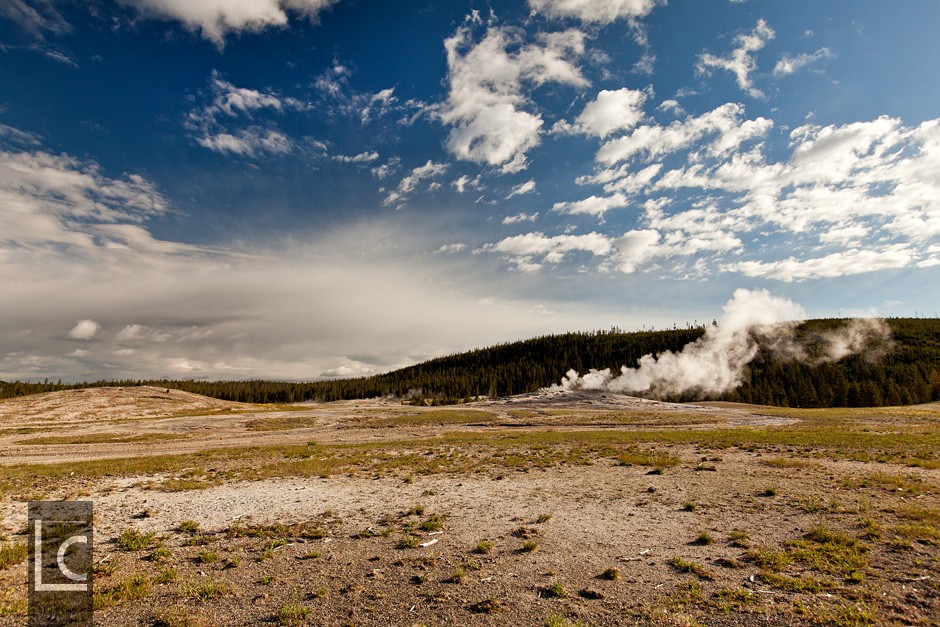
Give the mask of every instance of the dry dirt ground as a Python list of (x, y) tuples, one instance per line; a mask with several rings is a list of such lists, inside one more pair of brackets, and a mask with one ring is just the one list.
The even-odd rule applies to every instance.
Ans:
[(902, 408), (803, 410), (725, 404), (671, 404), (608, 394), (548, 392), (444, 408), (406, 406), (391, 400), (281, 406), (242, 405), (166, 389), (138, 387), (79, 390), (0, 401), (0, 624), (26, 625), (25, 500), (92, 499), (95, 509), (95, 599), (97, 624), (192, 625), (302, 624), (323, 625), (799, 625), (940, 624), (940, 403)]

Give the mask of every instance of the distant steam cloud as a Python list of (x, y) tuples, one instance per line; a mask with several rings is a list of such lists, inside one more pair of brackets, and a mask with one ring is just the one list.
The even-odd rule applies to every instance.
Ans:
[(640, 358), (638, 368), (622, 367), (618, 377), (608, 369), (592, 370), (581, 376), (574, 370), (570, 370), (558, 385), (552, 386), (552, 390), (606, 390), (614, 392), (641, 394), (660, 398), (703, 397), (721, 394), (740, 386), (744, 381), (747, 366), (763, 348), (780, 358), (816, 364), (835, 361), (850, 355), (883, 349), (889, 344), (890, 334), (886, 324), (881, 319), (857, 319), (840, 328), (803, 339), (796, 338), (795, 329), (806, 316), (803, 308), (788, 300), (774, 296), (765, 290), (752, 291), (739, 288), (724, 308), (724, 314), (719, 324), (708, 328), (703, 337), (687, 345), (678, 353), (667, 351), (656, 356), (648, 354)]

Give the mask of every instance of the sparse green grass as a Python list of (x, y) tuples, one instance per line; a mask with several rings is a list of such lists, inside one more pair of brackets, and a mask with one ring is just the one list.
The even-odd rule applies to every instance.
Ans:
[(613, 581), (620, 580), (621, 576), (620, 570), (614, 567), (610, 567), (603, 572), (600, 577), (607, 580)]
[(277, 617), (278, 624), (285, 625), (295, 625), (304, 623), (310, 616), (312, 612), (311, 608), (299, 604), (295, 602), (291, 602), (282, 606), (278, 612)]
[(864, 517), (859, 520), (859, 525), (863, 531), (862, 537), (868, 541), (875, 542), (881, 539), (883, 530), (881, 525), (875, 520), (869, 517)]
[(710, 571), (700, 564), (685, 559), (675, 555), (670, 561), (670, 563), (677, 571), (685, 573), (690, 573), (694, 574), (700, 578), (706, 580), (710, 580), (714, 579), (714, 575)]
[(940, 529), (930, 525), (924, 524), (902, 524), (893, 526), (891, 531), (899, 537), (909, 541), (915, 541), (933, 546), (940, 546)]
[(452, 573), (449, 577), (445, 579), (445, 582), (450, 583), (458, 584), (462, 582), (466, 576), (466, 571), (464, 568), (458, 567)]
[(537, 542), (533, 540), (525, 540), (521, 546), (520, 551), (524, 553), (531, 553), (538, 550), (539, 546)]
[(145, 575), (139, 574), (119, 582), (117, 585), (95, 594), (94, 603), (96, 609), (108, 607), (115, 605), (121, 602), (134, 600), (146, 597), (150, 594), (152, 587), (152, 581)]
[(760, 492), (760, 496), (769, 498), (777, 496), (777, 489), (774, 487), (769, 487)]
[(733, 530), (728, 534), (732, 545), (739, 548), (747, 548), (749, 545), (749, 535), (746, 531), (740, 530)]
[(410, 534), (405, 534), (400, 541), (398, 545), (400, 549), (412, 549), (417, 547), (421, 542), (421, 538)]
[(746, 552), (745, 559), (754, 563), (763, 569), (769, 569), (775, 571), (780, 571), (785, 569), (793, 563), (793, 557), (789, 552), (783, 551), (777, 551), (763, 547), (755, 547)]
[(201, 602), (206, 602), (231, 592), (231, 587), (225, 584), (206, 578), (198, 581), (191, 581), (181, 582), (178, 586), (179, 593), (184, 596), (195, 599)]
[(792, 552), (793, 558), (822, 573), (840, 575), (848, 582), (857, 582), (863, 579), (868, 566), (867, 554), (870, 547), (840, 531), (830, 529), (822, 525), (817, 525), (810, 530), (803, 539), (787, 541), (786, 545)]
[[(287, 477), (329, 476), (337, 473), (390, 471), (419, 474), (474, 471), (489, 466), (516, 468), (590, 463), (596, 457), (616, 458), (629, 449), (645, 444), (674, 445), (697, 445), (706, 449), (741, 448), (751, 450), (777, 450), (781, 447), (814, 451), (818, 455), (832, 458), (940, 468), (940, 429), (932, 423), (915, 426), (893, 425), (890, 430), (864, 431), (866, 413), (837, 410), (799, 410), (783, 408), (762, 408), (765, 413), (799, 417), (802, 422), (784, 427), (712, 429), (594, 430), (570, 431), (550, 429), (509, 433), (446, 432), (429, 439), (372, 442), (351, 444), (246, 446), (184, 454), (116, 459), (74, 461), (58, 464), (21, 464), (0, 467), (0, 482), (9, 483), (22, 490), (57, 477), (76, 475), (89, 479), (104, 476), (123, 476), (188, 474), (148, 485), (150, 489), (173, 490), (198, 489), (226, 481)], [(415, 446), (441, 451), (457, 446), (461, 451), (438, 455), (421, 455)], [(904, 489), (918, 490), (935, 489), (926, 484), (909, 483)], [(192, 468), (217, 468), (212, 473), (192, 473)], [(913, 410), (902, 409), (897, 415), (904, 416)], [(436, 412), (420, 412), (423, 417)]]
[(281, 431), (310, 428), (316, 426), (320, 423), (316, 418), (309, 416), (273, 416), (249, 421), (246, 425), (246, 428), (251, 431), (260, 432)]
[(0, 548), (0, 570), (5, 570), (23, 561), (27, 558), (28, 548), (25, 543), (5, 543)]
[(92, 433), (69, 436), (43, 436), (21, 440), (16, 443), (20, 445), (59, 445), (82, 444), (131, 443), (155, 443), (174, 440), (185, 439), (189, 436), (178, 434), (160, 433), (138, 434), (116, 433)]
[(202, 627), (207, 624), (199, 615), (193, 614), (187, 609), (179, 606), (159, 610), (154, 614), (153, 627)]
[(156, 536), (155, 532), (142, 533), (136, 529), (130, 528), (122, 531), (117, 540), (117, 545), (128, 551), (136, 551), (149, 548), (156, 543)]
[(569, 594), (565, 587), (560, 582), (556, 582), (550, 586), (541, 589), (541, 596), (549, 598), (566, 598)]
[(700, 545), (704, 546), (713, 544), (715, 541), (714, 537), (706, 531), (701, 533), (693, 540), (693, 544)]
[(482, 540), (474, 547), (473, 552), (479, 554), (487, 554), (493, 549), (494, 545), (493, 541), (486, 540)]
[(623, 466), (631, 466), (636, 465), (660, 468), (673, 467), (679, 464), (681, 460), (674, 456), (654, 451), (643, 451), (631, 448), (618, 454), (616, 457), (619, 463)]
[(692, 512), (696, 511), (697, 507), (698, 507), (696, 503), (690, 501), (683, 504), (682, 511), (691, 512)]
[(441, 530), (443, 527), (444, 518), (437, 514), (432, 514), (419, 525), (420, 529), (427, 532), (432, 532)]
[(579, 619), (577, 620), (572, 620), (561, 614), (550, 614), (546, 619), (544, 623), (544, 627), (586, 627), (586, 623)]
[(208, 564), (217, 562), (220, 558), (218, 554), (214, 551), (208, 550), (202, 550), (197, 557), (197, 562), (204, 564)]
[(762, 571), (759, 575), (762, 580), (770, 586), (777, 589), (795, 593), (818, 593), (833, 587), (832, 582), (813, 578), (808, 576), (794, 577), (772, 572)]
[(149, 557), (150, 561), (160, 563), (165, 561), (169, 559), (172, 555), (171, 551), (165, 547), (160, 546), (154, 549)]
[(176, 530), (182, 533), (194, 534), (200, 531), (200, 526), (198, 522), (191, 520), (186, 519), (180, 522)]
[(429, 425), (443, 426), (448, 425), (474, 425), (491, 424), (499, 420), (498, 416), (488, 411), (472, 409), (438, 409), (434, 410), (421, 411), (417, 413), (401, 415), (370, 420), (366, 425), (372, 427), (397, 427), (402, 426), (409, 427)]
[(470, 612), (481, 614), (491, 614), (496, 612), (503, 608), (504, 604), (495, 597), (490, 597), (474, 603), (469, 606)]
[(714, 593), (713, 598), (708, 604), (723, 613), (738, 612), (756, 603), (758, 596), (743, 588), (722, 588)]
[(178, 576), (178, 569), (174, 568), (162, 569), (158, 574), (154, 576), (153, 581), (154, 583), (161, 584), (170, 583), (177, 580)]

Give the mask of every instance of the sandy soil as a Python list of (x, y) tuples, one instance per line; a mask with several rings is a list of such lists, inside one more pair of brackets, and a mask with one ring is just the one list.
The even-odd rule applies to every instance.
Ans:
[[(664, 625), (940, 624), (940, 535), (940, 470), (812, 455), (793, 447), (712, 448), (664, 442), (642, 447), (675, 457), (679, 463), (651, 472), (651, 466), (622, 464), (602, 451), (575, 462), (517, 466), (498, 464), (460, 473), (348, 472), (325, 477), (277, 477), (254, 481), (232, 481), (195, 490), (169, 491), (154, 488), (167, 474), (70, 476), (39, 482), (45, 498), (80, 497), (95, 500), (96, 561), (103, 566), (95, 581), (99, 624), (526, 625)], [(589, 430), (716, 430), (741, 426), (761, 430), (798, 421), (753, 407), (662, 403), (614, 395), (546, 393), (475, 403), (457, 409), (482, 411), (480, 421), (447, 422), (455, 415), (383, 401), (333, 403), (276, 411), (150, 388), (117, 388), (45, 395), (0, 402), (0, 463), (6, 465), (183, 453), (251, 444), (392, 442), (428, 438), (455, 430), (493, 434)], [(803, 559), (795, 542), (825, 551), (807, 538), (821, 527), (844, 535), (865, 562), (860, 576)], [(0, 571), (0, 624), (24, 624), (25, 562)], [(25, 523), (25, 504), (17, 483), (0, 503), (0, 523), (12, 543)], [(154, 534), (150, 547), (123, 548), (117, 539), (129, 530)], [(754, 558), (762, 551), (790, 555), (791, 562), (776, 570)], [(784, 575), (815, 589), (797, 591), (769, 581), (767, 573)], [(424, 415), (442, 418), (442, 424), (382, 423)], [(99, 439), (90, 443), (28, 443), (33, 438)], [(698, 572), (682, 572), (675, 558), (695, 565)], [(179, 530), (181, 521), (195, 521), (200, 531)], [(940, 406), (922, 410), (933, 420), (940, 418)], [(148, 441), (99, 441), (146, 437)]]

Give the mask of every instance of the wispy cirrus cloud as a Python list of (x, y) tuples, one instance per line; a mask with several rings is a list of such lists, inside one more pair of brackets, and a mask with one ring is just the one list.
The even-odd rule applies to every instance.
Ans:
[(282, 155), (290, 153), (295, 147), (294, 141), (278, 128), (274, 122), (266, 118), (267, 114), (280, 114), (289, 110), (301, 111), (307, 107), (304, 103), (294, 98), (281, 96), (275, 93), (236, 86), (222, 78), (220, 73), (214, 71), (210, 82), (211, 102), (193, 110), (186, 116), (185, 125), (199, 145), (213, 151), (257, 158), (267, 155)]
[(773, 76), (787, 76), (793, 74), (807, 66), (821, 60), (829, 60), (835, 58), (834, 54), (828, 47), (823, 47), (812, 53), (801, 53), (794, 56), (789, 55), (785, 55), (778, 60), (773, 70)]
[(407, 198), (418, 186), (422, 181), (440, 176), (446, 172), (449, 166), (444, 163), (438, 163), (428, 160), (425, 164), (412, 169), (411, 173), (404, 177), (400, 182), (396, 189), (388, 193), (383, 201), (383, 205), (388, 206), (394, 205), (398, 207), (402, 206)]

